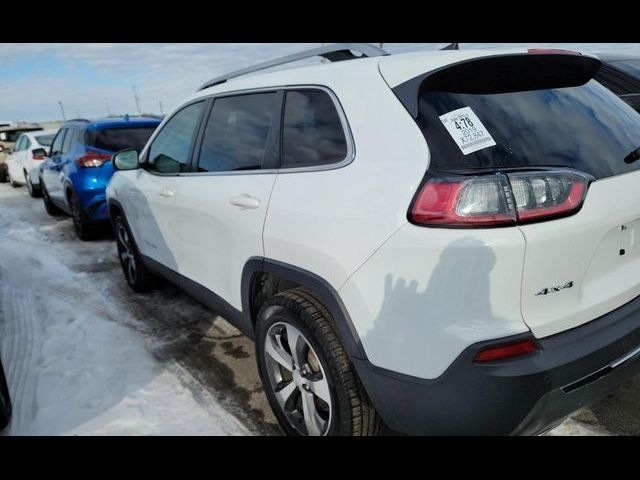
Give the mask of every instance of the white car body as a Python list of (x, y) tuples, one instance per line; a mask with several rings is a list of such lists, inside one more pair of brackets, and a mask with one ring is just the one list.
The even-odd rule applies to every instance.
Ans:
[[(306, 271), (331, 286), (349, 319), (348, 328), (361, 351), (353, 354), (355, 364), (366, 358), (370, 370), (381, 369), (426, 385), (438, 381), (475, 344), (531, 334), (539, 341), (584, 325), (619, 308), (640, 296), (640, 249), (637, 244), (640, 233), (640, 171), (593, 181), (580, 212), (566, 218), (505, 228), (426, 228), (409, 222), (407, 212), (431, 163), (430, 148), (417, 123), (390, 90), (420, 75), (478, 58), (528, 54), (520, 50), (420, 52), (296, 68), (234, 79), (198, 92), (182, 104), (230, 94), (283, 89), (318, 88), (330, 94), (344, 123), (349, 150), (344, 162), (325, 168), (299, 168), (162, 176), (139, 170), (116, 172), (107, 189), (108, 200), (125, 214), (140, 253), (221, 297), (227, 309), (247, 314), (243, 275), (252, 259), (266, 259)], [(168, 114), (141, 154), (143, 159), (159, 133), (173, 116)], [(535, 295), (542, 289), (570, 283), (572, 288), (545, 295)], [(386, 421), (391, 424), (402, 415), (387, 414)]]
[(38, 159), (34, 159), (32, 152), (36, 149), (43, 148), (48, 154), (50, 145), (41, 144), (38, 139), (45, 136), (53, 138), (58, 130), (56, 129), (43, 130), (23, 133), (17, 140), (15, 151), (7, 158), (8, 172), (14, 183), (24, 186), (27, 182), (27, 176), (29, 176), (32, 185), (39, 185), (39, 178), (37, 172), (37, 167), (47, 158)]

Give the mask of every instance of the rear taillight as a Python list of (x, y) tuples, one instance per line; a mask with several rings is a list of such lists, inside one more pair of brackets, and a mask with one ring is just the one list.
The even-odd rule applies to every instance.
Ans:
[(572, 215), (581, 208), (589, 185), (590, 177), (572, 171), (560, 170), (549, 171), (498, 173), (487, 175), (465, 176), (431, 176), (424, 184), (418, 194), (409, 213), (409, 219), (416, 224), (437, 227), (456, 227), (473, 228), (505, 226), (545, 220)]
[(111, 155), (94, 152), (88, 152), (76, 160), (77, 165), (83, 168), (90, 168), (99, 167), (111, 159)]
[(529, 354), (537, 351), (536, 344), (531, 340), (525, 340), (519, 342), (486, 348), (477, 354), (474, 360), (477, 363), (505, 360), (520, 356)]
[(33, 153), (32, 155), (32, 159), (35, 160), (44, 160), (46, 157), (46, 155), (41, 153)]

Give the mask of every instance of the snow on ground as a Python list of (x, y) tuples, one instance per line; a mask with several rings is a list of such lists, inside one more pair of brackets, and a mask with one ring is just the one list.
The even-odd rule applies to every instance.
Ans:
[[(108, 297), (100, 273), (73, 270), (79, 252), (69, 248), (68, 242), (57, 242), (51, 236), (53, 230), (72, 228), (68, 220), (50, 220), (43, 225), (32, 223), (32, 219), (21, 217), (26, 212), (13, 207), (18, 202), (37, 202), (37, 208), (42, 208), (41, 202), (28, 198), (23, 189), (17, 191), (0, 184), (0, 349), (14, 403), (14, 416), (7, 434), (14, 435), (131, 434), (214, 435), (240, 435), (250, 433), (234, 416), (229, 413), (183, 368), (173, 360), (161, 361), (149, 352), (141, 335), (128, 325), (136, 323), (129, 311)], [(112, 242), (103, 241), (95, 248), (106, 256), (116, 253)], [(90, 262), (96, 266), (107, 260), (99, 258)]]

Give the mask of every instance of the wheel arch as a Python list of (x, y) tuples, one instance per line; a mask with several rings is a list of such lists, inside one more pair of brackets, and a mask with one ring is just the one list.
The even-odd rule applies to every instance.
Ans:
[(362, 359), (367, 358), (358, 334), (338, 293), (326, 280), (310, 271), (286, 263), (271, 259), (259, 257), (253, 257), (245, 264), (242, 275), (242, 310), (245, 324), (252, 326), (251, 330), (255, 332), (255, 325), (259, 308), (264, 299), (260, 294), (266, 279), (274, 278), (286, 285), (304, 287), (313, 293), (331, 313), (339, 336), (347, 353), (351, 357)]

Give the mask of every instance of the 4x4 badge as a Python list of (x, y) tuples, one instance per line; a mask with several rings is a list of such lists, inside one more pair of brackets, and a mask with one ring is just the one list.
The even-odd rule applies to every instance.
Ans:
[(573, 286), (573, 281), (570, 281), (562, 285), (552, 287), (544, 288), (535, 294), (535, 296), (548, 295), (546, 294), (559, 292), (561, 290), (574, 287)]

